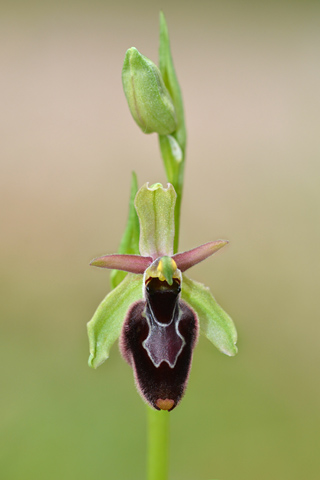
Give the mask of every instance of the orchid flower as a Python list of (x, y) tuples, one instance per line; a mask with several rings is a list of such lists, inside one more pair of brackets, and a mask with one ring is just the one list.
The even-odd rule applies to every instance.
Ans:
[(147, 184), (140, 188), (135, 199), (135, 208), (139, 219), (140, 229), (139, 247), (140, 255), (131, 255), (121, 254), (107, 255), (94, 259), (90, 264), (98, 267), (121, 270), (129, 272), (119, 285), (107, 295), (98, 308), (88, 326), (90, 349), (89, 365), (95, 368), (108, 358), (111, 346), (120, 337), (120, 350), (123, 357), (133, 369), (136, 385), (143, 399), (154, 409), (170, 411), (177, 406), (185, 392), (192, 360), (193, 351), (198, 339), (199, 330), (222, 352), (230, 356), (237, 354), (237, 334), (232, 320), (217, 303), (207, 287), (188, 278), (183, 272), (207, 258), (229, 242), (222, 240), (210, 242), (183, 253), (173, 254), (174, 230), (174, 214), (176, 194), (172, 185), (168, 184), (166, 189), (158, 183), (151, 186)]

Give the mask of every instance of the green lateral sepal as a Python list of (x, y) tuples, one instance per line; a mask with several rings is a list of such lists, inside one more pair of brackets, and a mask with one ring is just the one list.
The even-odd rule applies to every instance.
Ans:
[(109, 352), (111, 347), (120, 335), (125, 316), (130, 306), (135, 302), (143, 298), (143, 275), (137, 275), (129, 273), (119, 285), (106, 296), (97, 309), (92, 319), (88, 322), (87, 326), (90, 354), (88, 363), (91, 367), (96, 368), (104, 362), (109, 356)]
[(236, 341), (237, 343), (237, 333), (233, 322), (229, 315), (221, 308), (212, 295), (209, 289), (202, 284), (194, 281), (183, 275), (182, 288), (181, 294), (183, 299), (192, 307), (198, 316), (200, 327), (200, 331), (223, 353), (230, 356), (234, 356), (237, 352)]

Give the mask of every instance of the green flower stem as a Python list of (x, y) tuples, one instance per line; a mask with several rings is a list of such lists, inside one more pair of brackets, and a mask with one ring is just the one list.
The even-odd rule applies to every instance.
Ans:
[[(180, 214), (182, 197), (183, 187), (184, 165), (184, 159), (180, 162), (177, 178), (173, 184), (176, 190), (177, 196), (175, 210), (175, 228), (174, 249), (174, 253), (178, 252), (179, 239), (180, 225)], [(171, 184), (170, 180), (169, 181)]]
[(174, 253), (178, 252), (179, 237), (180, 227), (180, 215), (183, 187), (184, 176), (185, 156), (184, 152), (181, 148), (181, 158), (178, 162), (174, 157), (167, 136), (159, 136), (159, 140), (161, 152), (165, 169), (167, 181), (173, 185), (177, 195), (175, 209), (175, 228), (174, 249)]
[[(171, 96), (177, 115), (177, 129), (171, 136), (159, 134), (159, 141), (161, 153), (168, 182), (174, 186), (177, 195), (174, 216), (175, 231), (174, 244), (174, 254), (178, 251), (180, 224), (180, 215), (183, 187), (186, 143), (186, 133), (182, 97), (180, 87), (176, 75), (171, 54), (168, 30), (165, 18), (162, 12), (160, 14), (160, 33), (159, 66), (165, 84)], [(167, 480), (169, 467), (169, 415), (167, 411), (154, 411), (148, 407), (148, 480)]]
[(147, 480), (168, 480), (169, 460), (169, 413), (163, 410), (159, 411), (154, 410), (147, 406), (148, 422), (148, 455), (147, 476)]
[(183, 187), (186, 144), (186, 131), (182, 96), (180, 86), (176, 74), (171, 53), (169, 34), (167, 24), (162, 11), (160, 14), (160, 34), (159, 57), (159, 68), (164, 80), (164, 82), (171, 96), (176, 113), (177, 121), (177, 128), (170, 136), (166, 135), (159, 135), (159, 144), (168, 182), (172, 184), (176, 190), (177, 196), (175, 211), (175, 229), (174, 250), (175, 254), (178, 250), (180, 219), (180, 213)]

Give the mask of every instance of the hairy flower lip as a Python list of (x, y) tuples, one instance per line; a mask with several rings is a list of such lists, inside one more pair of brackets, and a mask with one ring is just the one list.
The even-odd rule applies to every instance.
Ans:
[[(169, 363), (165, 351), (165, 345), (157, 352), (158, 344), (154, 343), (150, 345), (155, 355), (160, 355), (159, 362), (150, 354), (150, 350), (146, 348), (147, 334), (150, 330), (150, 324), (148, 320), (148, 302), (142, 300), (134, 303), (127, 313), (123, 325), (119, 343), (120, 351), (123, 357), (133, 369), (137, 389), (141, 396), (149, 405), (157, 410), (163, 409), (171, 411), (179, 404), (186, 390), (192, 361), (193, 351), (198, 339), (199, 329), (197, 314), (187, 303), (177, 297), (177, 306), (180, 311), (179, 316), (175, 319), (179, 321), (176, 326), (178, 335), (183, 339), (183, 345), (180, 351), (176, 351), (176, 359), (173, 365)], [(170, 405), (159, 403), (159, 399), (171, 399)]]

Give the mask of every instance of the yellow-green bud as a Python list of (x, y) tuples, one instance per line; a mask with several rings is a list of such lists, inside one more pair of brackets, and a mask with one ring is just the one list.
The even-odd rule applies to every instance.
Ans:
[(162, 78), (160, 71), (152, 61), (140, 54), (136, 48), (133, 47), (127, 50), (122, 71), (122, 80), (124, 90), (132, 116), (144, 133), (150, 133), (155, 132), (161, 135), (167, 135), (174, 132), (177, 127), (176, 116), (174, 107), (171, 98)]

